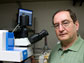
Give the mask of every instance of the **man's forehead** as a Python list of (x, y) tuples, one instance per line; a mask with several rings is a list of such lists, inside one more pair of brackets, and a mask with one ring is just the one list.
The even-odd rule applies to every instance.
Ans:
[(65, 20), (69, 20), (72, 21), (72, 18), (70, 16), (68, 11), (62, 11), (58, 13), (54, 16), (54, 23), (60, 22)]
[(62, 11), (58, 12), (55, 16), (62, 15), (70, 15), (68, 11)]
[(61, 12), (57, 13), (54, 17), (54, 19), (58, 20), (63, 19), (69, 18), (70, 17), (69, 12)]

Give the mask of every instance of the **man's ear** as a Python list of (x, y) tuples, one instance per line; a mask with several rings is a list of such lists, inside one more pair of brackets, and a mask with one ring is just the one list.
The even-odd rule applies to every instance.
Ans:
[(79, 28), (79, 24), (78, 19), (75, 23), (76, 27), (77, 32)]

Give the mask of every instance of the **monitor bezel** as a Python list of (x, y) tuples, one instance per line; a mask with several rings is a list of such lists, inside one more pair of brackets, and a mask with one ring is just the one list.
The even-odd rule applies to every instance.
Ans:
[[(26, 9), (22, 8), (18, 8), (18, 16), (17, 23), (20, 24), (20, 23), (19, 19), (20, 21), (19, 13), (20, 15), (20, 10), (28, 11), (32, 12), (31, 23), (32, 24), (27, 24), (27, 26), (32, 26), (33, 16), (33, 10)], [(29, 22), (30, 22), (30, 21), (29, 20)]]

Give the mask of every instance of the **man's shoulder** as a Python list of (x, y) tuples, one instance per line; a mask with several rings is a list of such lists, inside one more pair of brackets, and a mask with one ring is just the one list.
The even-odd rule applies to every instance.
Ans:
[(82, 39), (81, 43), (82, 42), (81, 48), (82, 47), (83, 49), (84, 45), (84, 39)]
[(80, 43), (81, 41), (80, 50), (79, 48), (80, 52), (84, 53), (84, 39), (82, 37), (81, 39)]

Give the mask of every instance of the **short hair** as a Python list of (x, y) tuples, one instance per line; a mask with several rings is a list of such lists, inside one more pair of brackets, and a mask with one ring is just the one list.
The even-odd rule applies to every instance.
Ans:
[(62, 9), (64, 10), (59, 10), (55, 12), (52, 18), (52, 22), (54, 25), (54, 16), (58, 13), (62, 11), (68, 11), (70, 15), (71, 19), (72, 18), (74, 24), (77, 20), (77, 18), (75, 13), (70, 9)]

